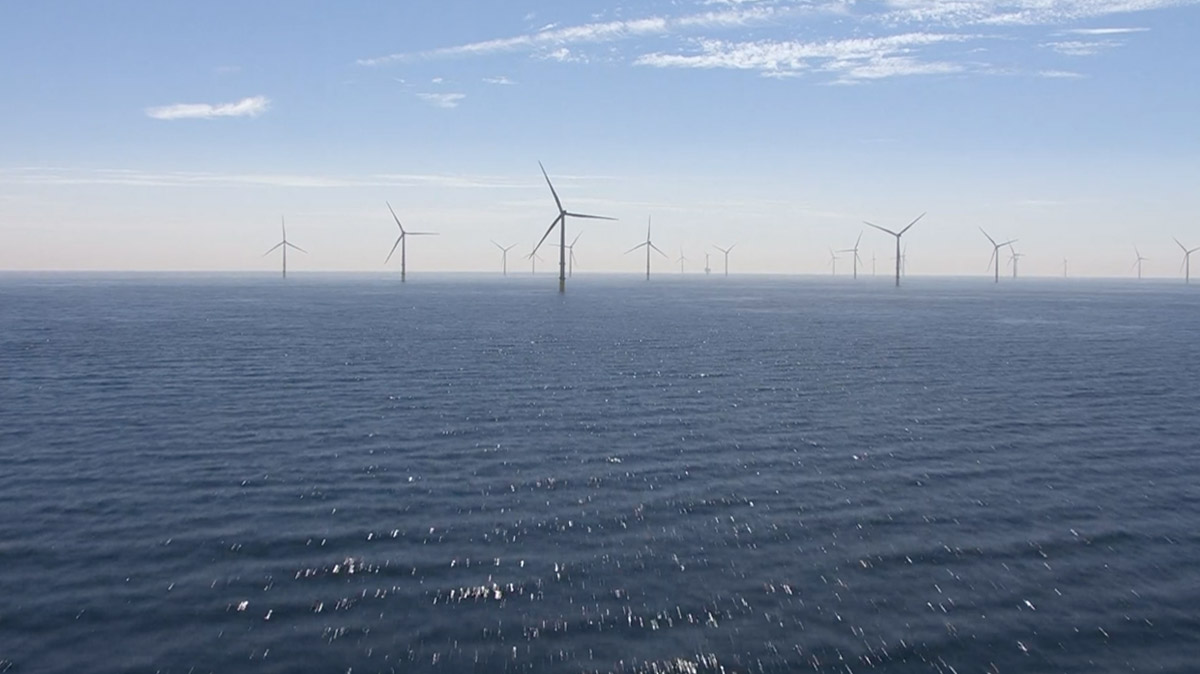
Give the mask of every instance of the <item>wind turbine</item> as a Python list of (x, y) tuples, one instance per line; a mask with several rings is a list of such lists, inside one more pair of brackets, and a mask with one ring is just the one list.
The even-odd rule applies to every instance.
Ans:
[(896, 287), (900, 286), (902, 256), (901, 249), (901, 237), (914, 225), (924, 217), (925, 213), (923, 213), (898, 232), (878, 226), (870, 222), (864, 221), (867, 225), (884, 232), (890, 234), (896, 238), (896, 275), (895, 279)]
[(569, 212), (563, 206), (543, 166), (539, 160), (539, 166), (551, 191), (559, 212), (531, 254), (535, 253), (557, 224), (560, 228), (560, 263), (559, 286), (560, 292), (565, 292), (565, 286), (567, 266), (567, 253), (565, 225), (567, 217), (604, 220), (617, 220), (610, 217)]
[(502, 251), (502, 265), (503, 275), (507, 277), (507, 252), (516, 246), (518, 244), (513, 244), (507, 247), (502, 246), (493, 240), (492, 243)]
[(849, 249), (845, 249), (835, 252), (848, 252), (853, 253), (852, 263), (853, 265), (853, 278), (857, 280), (857, 267), (861, 259), (859, 255), (859, 247), (862, 236), (862, 231), (859, 236), (854, 247)]
[[(568, 254), (568, 272), (567, 274), (569, 278), (573, 276), (573, 265), (576, 259), (573, 249), (583, 232), (579, 232), (571, 244), (567, 246)], [(556, 248), (560, 244), (554, 244)]]
[(263, 258), (278, 249), (282, 248), (282, 277), (286, 279), (287, 271), (287, 249), (291, 248), (303, 253), (307, 253), (307, 251), (287, 241), (286, 236), (286, 229), (283, 217), (281, 215), (281, 222), (282, 240), (263, 254)]
[(711, 273), (710, 259), (710, 255), (707, 251), (705, 254), (706, 255), (704, 272), (706, 275)]
[(436, 233), (426, 232), (418, 232), (406, 231), (390, 205), (390, 203), (385, 201), (399, 229), (400, 233), (397, 239), (385, 261), (385, 265), (389, 262), (397, 247), (400, 247), (401, 253), (401, 282), (405, 282), (406, 278), (406, 240), (410, 236), (436, 235)]
[(836, 262), (839, 258), (837, 257), (836, 252), (832, 249), (830, 249), (831, 275), (836, 277)]
[(536, 274), (536, 262), (542, 259), (537, 253), (536, 249), (529, 254), (524, 257), (531, 260), (531, 274)]
[(980, 226), (980, 230), (993, 246), (993, 250), (988, 265), (988, 270), (995, 266), (995, 283), (998, 283), (999, 277), (999, 251), (1002, 247), (1011, 245), (1017, 241), (1016, 239), (1010, 240), (999, 244)]
[(1143, 257), (1138, 249), (1136, 245), (1135, 246), (1136, 261), (1133, 266), (1137, 267), (1137, 277), (1140, 281), (1142, 278), (1142, 265), (1143, 261), (1148, 261), (1148, 259)]
[(651, 229), (651, 222), (648, 216), (647, 237), (645, 241), (626, 251), (625, 255), (643, 247), (646, 247), (646, 280), (649, 280), (651, 267), (650, 262), (651, 258), (650, 253), (652, 249), (669, 260), (668, 256), (652, 243), (650, 235)]
[(876, 255), (873, 251), (872, 256), (872, 277), (876, 276)]
[(1011, 254), (1009, 259), (1009, 263), (1013, 269), (1013, 278), (1014, 280), (1018, 278), (1019, 259), (1025, 255), (1016, 251), (1014, 247), (1009, 245)]
[(1190, 284), (1190, 255), (1200, 249), (1200, 247), (1188, 250), (1179, 240), (1173, 237), (1175, 241), (1184, 252), (1184, 262), (1182, 266), (1185, 270), (1185, 283)]
[(680, 273), (683, 274), (684, 272), (684, 262), (688, 260), (684, 254), (681, 246), (680, 251), (680, 255), (677, 260), (680, 264)]
[(727, 249), (722, 248), (718, 246), (714, 246), (717, 250), (721, 251), (724, 255), (724, 274), (727, 278), (728, 274), (728, 259), (730, 251), (738, 244), (735, 243)]

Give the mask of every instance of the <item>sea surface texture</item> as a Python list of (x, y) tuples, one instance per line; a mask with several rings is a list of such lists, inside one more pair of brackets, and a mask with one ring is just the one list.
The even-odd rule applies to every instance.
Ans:
[(1200, 288), (1162, 282), (912, 280), (898, 291), (885, 280), (678, 276), (575, 279), (561, 297), (550, 274), (509, 278), (410, 275), (407, 285), (390, 276), (129, 276), (5, 275), (0, 284), (0, 672), (669, 672), (1194, 672), (1200, 664), (1200, 347)]

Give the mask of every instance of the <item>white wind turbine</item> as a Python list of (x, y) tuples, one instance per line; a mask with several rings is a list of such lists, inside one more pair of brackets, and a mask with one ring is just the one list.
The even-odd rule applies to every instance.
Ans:
[(536, 274), (536, 262), (542, 259), (535, 249), (529, 254), (524, 257), (531, 260), (531, 274)]
[(1184, 254), (1184, 260), (1182, 266), (1185, 271), (1185, 283), (1190, 284), (1190, 255), (1200, 249), (1199, 247), (1188, 250), (1177, 238), (1173, 238)]
[[(568, 254), (568, 270), (567, 274), (568, 278), (573, 277), (573, 266), (576, 259), (574, 252), (574, 247), (581, 236), (583, 232), (579, 232), (571, 244), (567, 246)], [(554, 244), (555, 247), (559, 247), (561, 244)]]
[(1142, 278), (1142, 264), (1144, 261), (1148, 261), (1148, 258), (1144, 258), (1140, 253), (1140, 252), (1135, 244), (1135, 247), (1136, 260), (1133, 266), (1137, 268), (1137, 277), (1140, 281)]
[(507, 247), (501, 245), (493, 240), (492, 243), (502, 251), (502, 271), (504, 276), (507, 276), (507, 252), (516, 246), (518, 244), (513, 244)]
[(837, 257), (836, 252), (832, 249), (829, 250), (830, 255), (831, 269), (831, 275), (836, 277), (836, 262), (839, 258)]
[(291, 248), (303, 253), (307, 253), (307, 251), (287, 241), (286, 236), (286, 229), (283, 217), (281, 215), (281, 222), (282, 240), (263, 254), (263, 258), (278, 249), (282, 249), (282, 277), (286, 279), (287, 273), (287, 249)]
[(894, 236), (896, 240), (896, 270), (895, 283), (896, 287), (900, 287), (902, 257), (901, 246), (901, 237), (913, 226), (924, 217), (925, 213), (923, 213), (898, 232), (876, 225), (870, 222), (864, 221), (864, 224)]
[(861, 232), (853, 248), (840, 250), (835, 252), (848, 253), (852, 253), (853, 255), (852, 261), (853, 267), (853, 278), (857, 280), (857, 268), (861, 259), (859, 255), (859, 249), (862, 236), (862, 232)]
[(625, 254), (631, 253), (640, 248), (646, 247), (646, 280), (649, 280), (651, 268), (651, 258), (650, 253), (652, 249), (669, 260), (669, 256), (664, 253), (655, 245), (651, 242), (651, 221), (648, 215), (648, 223), (646, 240), (643, 242), (626, 251)]
[(710, 259), (710, 255), (707, 251), (705, 254), (705, 263), (704, 272), (706, 275), (711, 273)]
[(988, 265), (989, 270), (995, 267), (995, 283), (999, 282), (999, 251), (1002, 247), (1011, 245), (1017, 241), (1017, 239), (1006, 241), (1002, 243), (998, 243), (980, 226), (980, 230), (993, 246), (993, 250)]
[(389, 202), (385, 202), (387, 205), (399, 229), (400, 233), (393, 247), (385, 260), (385, 265), (388, 263), (395, 252), (398, 246), (401, 251), (401, 282), (406, 282), (406, 241), (409, 236), (414, 236), (437, 235), (436, 233), (428, 232), (422, 232), (406, 231), (403, 227), (399, 219), (396, 215)]
[(684, 267), (684, 262), (690, 260), (684, 255), (682, 247), (680, 249), (680, 256), (676, 261), (680, 263), (680, 273), (682, 274), (685, 272)]
[(556, 225), (560, 227), (560, 263), (559, 286), (560, 292), (565, 292), (565, 286), (567, 267), (566, 224), (567, 217), (604, 220), (617, 220), (610, 217), (569, 212), (563, 206), (543, 166), (539, 160), (539, 166), (555, 200), (559, 213), (553, 221), (531, 254), (535, 253)]
[(724, 276), (728, 277), (728, 264), (729, 254), (737, 244), (735, 243), (726, 249), (719, 246), (714, 246), (717, 250), (721, 251), (724, 255)]
[(1024, 257), (1024, 254), (1017, 252), (1013, 246), (1009, 244), (1010, 252), (1009, 264), (1012, 266), (1013, 272), (1013, 276), (1012, 277), (1014, 280), (1018, 278), (1018, 270), (1020, 258)]

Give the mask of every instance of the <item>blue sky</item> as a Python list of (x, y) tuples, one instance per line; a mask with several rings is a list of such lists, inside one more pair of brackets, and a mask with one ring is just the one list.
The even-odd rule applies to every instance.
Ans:
[[(385, 200), (414, 228), (442, 233), (410, 244), (410, 271), (491, 270), (500, 264), (492, 239), (529, 251), (556, 213), (536, 163), (544, 162), (568, 208), (619, 217), (619, 223), (585, 225), (577, 252), (581, 271), (638, 272), (645, 260), (621, 253), (641, 241), (651, 214), (657, 246), (698, 261), (715, 244), (738, 243), (733, 270), (781, 273), (828, 273), (829, 249), (852, 246), (864, 219), (897, 228), (928, 210), (908, 240), (913, 274), (982, 274), (991, 251), (978, 226), (1001, 238), (1019, 238), (1023, 273), (1058, 275), (1065, 256), (1077, 275), (1126, 276), (1139, 246), (1149, 275), (1176, 276), (1180, 257), (1171, 236), (1200, 247), (1200, 136), (1197, 132), (1200, 2), (1192, 0), (895, 0), (884, 2), (761, 0), (673, 0), (623, 5), (604, 2), (215, 2), (8, 3), (0, 23), (0, 138), (0, 269), (271, 270), (276, 263), (259, 255), (278, 240), (278, 218), (287, 216), (290, 238), (312, 253), (289, 261), (295, 270), (379, 270), (395, 236)], [(891, 241), (868, 230), (862, 252), (886, 259)]]

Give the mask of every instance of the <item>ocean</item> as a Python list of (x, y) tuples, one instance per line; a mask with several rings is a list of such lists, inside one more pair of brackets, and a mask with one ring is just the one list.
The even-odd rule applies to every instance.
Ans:
[(1195, 672), (1200, 665), (1200, 384), (1200, 288), (1173, 282), (953, 279), (910, 279), (898, 290), (885, 279), (687, 276), (579, 278), (560, 296), (550, 273), (534, 276), (411, 275), (406, 285), (393, 276), (292, 275), (4, 274), (0, 283), (0, 672), (647, 672)]

